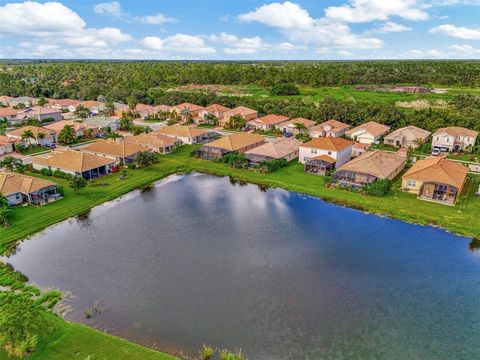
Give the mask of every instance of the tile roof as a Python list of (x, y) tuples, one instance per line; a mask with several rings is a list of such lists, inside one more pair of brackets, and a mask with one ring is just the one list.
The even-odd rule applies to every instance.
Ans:
[(80, 101), (71, 99), (50, 99), (48, 103), (52, 106), (58, 106), (67, 107), (72, 105), (74, 106), (80, 103)]
[(204, 109), (210, 112), (214, 112), (223, 113), (232, 109), (229, 108), (218, 104), (212, 104), (207, 107)]
[(302, 124), (309, 128), (313, 127), (316, 123), (315, 121), (304, 118), (298, 117), (300, 118), (296, 118), (292, 119), (284, 124), (285, 125), (289, 126), (288, 125), (292, 124), (293, 127), (296, 124)]
[(19, 138), (21, 138), (25, 131), (31, 131), (34, 135), (36, 138), (40, 132), (46, 135), (55, 135), (55, 131), (45, 127), (29, 126), (25, 126), (23, 127), (12, 130), (7, 133), (7, 136), (11, 136)]
[(36, 164), (46, 166), (50, 166), (66, 170), (78, 172), (80, 173), (106, 165), (112, 164), (116, 161), (105, 157), (74, 150), (62, 150), (58, 149), (45, 154), (32, 157), (32, 164)]
[(347, 129), (350, 127), (349, 125), (339, 121), (338, 120), (330, 119), (311, 128), (310, 130), (315, 131), (333, 131), (337, 132), (342, 130)]
[(171, 107), (174, 109), (180, 110), (188, 109), (192, 111), (196, 111), (204, 109), (204, 107), (195, 104), (189, 103), (184, 103)]
[(446, 127), (444, 128), (439, 128), (434, 134), (434, 135), (438, 135), (444, 133), (445, 133), (452, 136), (469, 136), (474, 138), (478, 136), (478, 132), (473, 130), (461, 127)]
[(57, 114), (61, 114), (61, 111), (57, 109), (53, 109), (45, 107), (37, 106), (35, 106), (30, 108), (24, 109), (21, 113), (17, 114), (20, 116), (24, 115), (28, 116), (33, 115), (39, 116), (40, 115)]
[(220, 148), (225, 149), (231, 151), (236, 151), (251, 145), (265, 141), (263, 137), (257, 134), (251, 134), (243, 132), (221, 138), (207, 144), (206, 146)]
[(335, 159), (327, 155), (322, 155), (314, 157), (310, 160), (319, 160), (330, 163), (330, 164), (334, 164), (336, 161)]
[(417, 161), (402, 177), (402, 179), (411, 179), (426, 182), (435, 182), (454, 186), (458, 188), (462, 188), (468, 172), (467, 167), (456, 162), (448, 160), (443, 157), (436, 157), (432, 156), (425, 159)]
[(126, 136), (123, 140), (127, 143), (131, 143), (146, 146), (165, 147), (172, 146), (176, 144), (176, 140), (174, 138), (164, 135), (153, 133), (147, 134), (142, 134), (134, 136)]
[(421, 139), (423, 140), (427, 138), (431, 134), (429, 131), (419, 128), (415, 126), (411, 125), (406, 127), (400, 128), (385, 136), (385, 139), (393, 139), (397, 137), (405, 137), (412, 140), (417, 139)]
[(348, 147), (353, 145), (353, 142), (342, 138), (330, 137), (318, 137), (320, 138), (315, 138), (308, 142), (304, 143), (301, 147), (314, 148), (326, 150), (340, 151)]
[(398, 167), (405, 163), (405, 157), (400, 156), (395, 153), (386, 152), (384, 151), (377, 150), (373, 151), (368, 151), (351, 160), (338, 168), (338, 171), (344, 170), (349, 171), (372, 175), (378, 178), (387, 178), (398, 169)]
[(1, 135), (0, 133), (0, 144), (14, 144), (21, 140), (11, 137), (5, 136), (7, 135)]
[(257, 114), (257, 111), (243, 106), (238, 106), (240, 107), (237, 107), (225, 112), (224, 115), (225, 116), (229, 116), (240, 115), (244, 116), (253, 114)]
[(73, 126), (74, 130), (77, 131), (89, 129), (98, 129), (98, 127), (96, 126), (85, 123), (80, 122), (71, 120), (60, 120), (62, 121), (55, 122), (51, 124), (43, 126), (46, 128), (54, 131), (58, 133), (66, 126), (68, 125)]
[(208, 131), (201, 129), (200, 129), (193, 127), (178, 125), (170, 125), (172, 126), (168, 126), (157, 129), (159, 130), (154, 131), (154, 133), (178, 137), (197, 137), (208, 133)]
[(9, 108), (7, 107), (0, 107), (0, 118), (9, 116), (7, 117), (13, 116), (19, 113), (20, 112), (22, 112), (22, 110)]
[(77, 105), (81, 106), (79, 105), (86, 107), (86, 108), (95, 107), (104, 106), (104, 103), (97, 101), (92, 100), (89, 100), (81, 102)]
[(244, 153), (249, 154), (260, 155), (278, 159), (288, 155), (298, 150), (299, 145), (303, 143), (295, 138), (284, 138), (264, 143), (264, 144), (249, 150)]
[(361, 130), (363, 130), (375, 137), (382, 136), (380, 135), (384, 134), (390, 130), (390, 127), (386, 125), (378, 123), (374, 121), (370, 121), (368, 122), (360, 125), (354, 128), (347, 131), (346, 133), (347, 135), (351, 135)]
[(6, 172), (0, 171), (0, 193), (6, 196), (13, 194), (20, 193), (27, 194), (52, 186), (56, 186), (57, 184), (53, 182), (43, 179), (25, 175), (16, 173)]
[(285, 122), (285, 121), (289, 120), (289, 118), (285, 116), (273, 114), (269, 114), (251, 121), (254, 122), (258, 124), (269, 125), (273, 125)]
[(149, 149), (143, 146), (129, 142), (126, 142), (122, 140), (114, 140), (111, 139), (107, 140), (98, 140), (82, 148), (82, 151), (98, 153), (109, 155), (117, 157), (129, 157), (143, 151), (149, 151)]

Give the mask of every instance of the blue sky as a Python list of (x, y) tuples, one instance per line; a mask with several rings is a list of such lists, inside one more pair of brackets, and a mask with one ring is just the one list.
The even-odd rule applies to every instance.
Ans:
[(328, 0), (292, 1), (218, 0), (103, 1), (0, 1), (0, 58), (84, 58), (107, 59), (259, 59), (349, 59), (480, 58), (480, 0)]

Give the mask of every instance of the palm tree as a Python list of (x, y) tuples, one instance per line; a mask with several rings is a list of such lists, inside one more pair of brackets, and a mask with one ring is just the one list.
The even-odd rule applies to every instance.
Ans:
[(15, 158), (12, 156), (7, 156), (1, 161), (0, 162), (0, 167), (5, 167), (7, 170), (12, 171), (19, 166), (23, 165), (23, 161), (20, 159)]
[(21, 136), (22, 140), (28, 140), (29, 145), (32, 145), (31, 139), (35, 139), (35, 136), (32, 130), (25, 130), (23, 134)]
[(60, 132), (58, 136), (58, 141), (63, 144), (70, 144), (75, 143), (77, 139), (74, 127), (71, 125), (65, 125), (63, 129)]
[(46, 134), (41, 132), (40, 131), (37, 135), (37, 139), (39, 143), (39, 144), (43, 146), (43, 141), (41, 140), (44, 140), (46, 136)]
[(307, 128), (305, 125), (306, 124), (300, 123), (295, 123), (294, 126), (298, 133), (302, 134), (307, 132), (308, 129)]

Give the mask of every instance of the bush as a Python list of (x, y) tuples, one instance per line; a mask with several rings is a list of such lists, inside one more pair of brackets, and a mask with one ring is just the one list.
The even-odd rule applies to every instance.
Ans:
[(387, 195), (389, 192), (391, 188), (392, 184), (390, 180), (386, 179), (379, 179), (370, 184), (364, 186), (363, 189), (366, 194), (372, 196), (382, 197)]
[(40, 170), (40, 173), (45, 176), (52, 176), (53, 174), (52, 170), (47, 168), (44, 168)]
[(288, 165), (288, 161), (286, 159), (280, 158), (282, 159), (278, 159), (269, 161), (263, 161), (259, 164), (258, 168), (259, 168), (263, 171), (271, 173), (279, 169)]
[(277, 84), (272, 87), (270, 91), (272, 95), (281, 96), (285, 96), (296, 95), (300, 94), (299, 88), (293, 84), (287, 83), (283, 84)]

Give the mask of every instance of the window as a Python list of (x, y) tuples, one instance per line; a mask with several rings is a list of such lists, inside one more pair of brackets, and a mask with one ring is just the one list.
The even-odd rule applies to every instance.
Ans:
[(310, 161), (309, 160), (309, 158), (307, 157), (305, 157), (303, 158), (304, 162)]
[(446, 143), (450, 142), (450, 138), (446, 137), (448, 138), (445, 138), (445, 142), (448, 142)]
[(407, 186), (410, 187), (415, 187), (416, 185), (416, 181), (414, 180), (408, 180)]
[(470, 142), (470, 137), (468, 137), (467, 136), (466, 141)]
[(330, 151), (328, 151), (328, 155), (332, 155), (332, 152)]
[(311, 151), (312, 154), (317, 154), (317, 149), (312, 148)]

